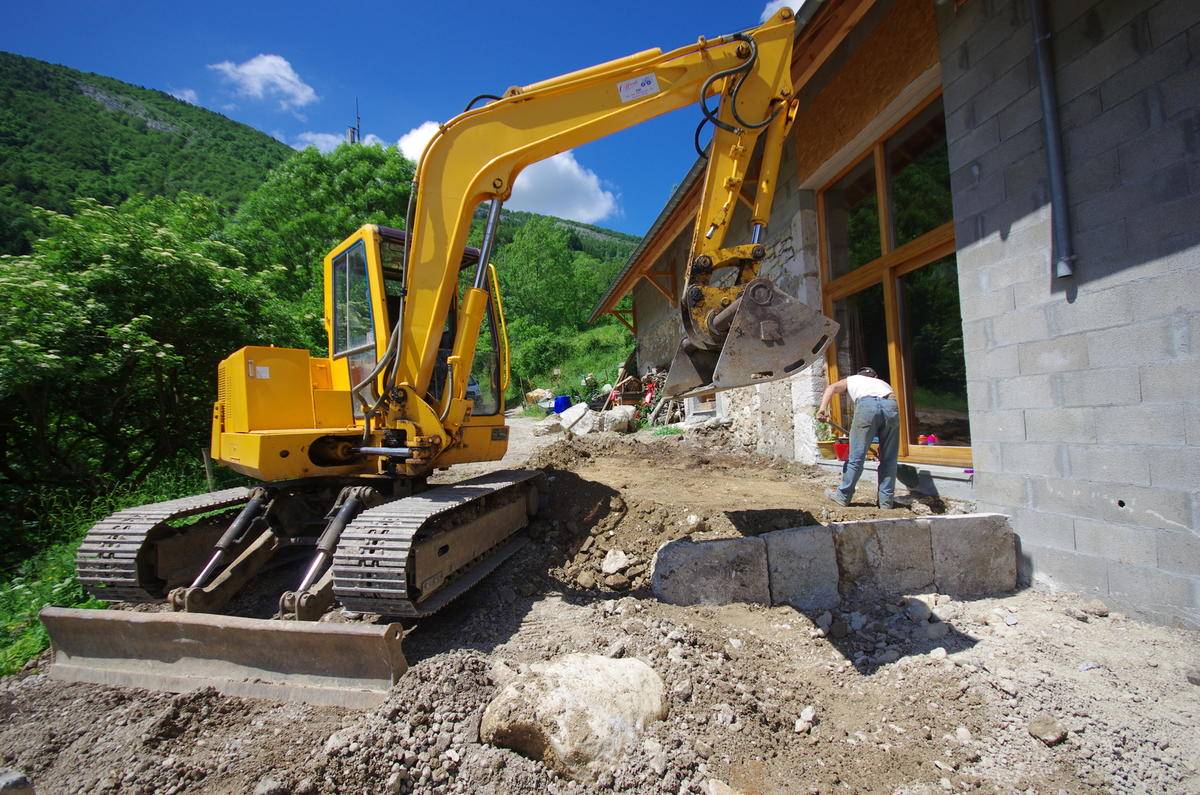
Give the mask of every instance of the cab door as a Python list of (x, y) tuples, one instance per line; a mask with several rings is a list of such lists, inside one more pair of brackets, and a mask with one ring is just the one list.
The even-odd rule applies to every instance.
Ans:
[[(326, 258), (326, 318), (334, 390), (349, 390), (367, 378), (385, 347), (388, 333), (376, 238), (372, 229), (365, 227), (349, 238)], [(353, 414), (357, 421), (363, 417), (362, 407), (354, 401)]]

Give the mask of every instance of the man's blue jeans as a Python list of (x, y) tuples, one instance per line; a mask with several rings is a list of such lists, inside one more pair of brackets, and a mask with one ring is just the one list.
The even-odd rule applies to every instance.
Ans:
[(894, 504), (894, 494), (899, 441), (899, 422), (898, 407), (895, 400), (872, 397), (863, 397), (856, 402), (850, 433), (850, 450), (839, 491), (848, 503), (851, 499), (858, 481), (862, 473), (868, 448), (875, 436), (879, 438), (878, 491), (879, 506), (890, 506)]

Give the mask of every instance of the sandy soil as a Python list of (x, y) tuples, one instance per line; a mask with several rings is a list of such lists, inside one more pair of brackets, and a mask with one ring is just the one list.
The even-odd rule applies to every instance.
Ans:
[[(385, 705), (364, 713), (240, 700), (204, 691), (175, 695), (55, 683), (35, 669), (0, 681), (0, 763), (24, 770), (41, 792), (578, 792), (724, 792), (723, 783), (745, 792), (1089, 792), (1200, 791), (1200, 688), (1186, 679), (1196, 661), (1197, 633), (1140, 624), (1071, 596), (1030, 591), (970, 602), (933, 599), (947, 633), (934, 641), (908, 619), (898, 601), (844, 604), (829, 617), (755, 606), (696, 608), (661, 605), (648, 596), (642, 572), (610, 585), (595, 568), (606, 549), (619, 548), (644, 566), (659, 541), (683, 535), (720, 536), (880, 513), (867, 505), (838, 509), (819, 498), (830, 477), (810, 470), (714, 454), (710, 449), (671, 439), (643, 442), (608, 437), (557, 444), (532, 453), (553, 478), (548, 510), (529, 531), (535, 540), (494, 575), (437, 616), (412, 627), (404, 645), (413, 667)], [(661, 674), (670, 691), (670, 713), (597, 783), (581, 784), (555, 776), (540, 764), (478, 742), (479, 715), (508, 670), (576, 650), (642, 658)], [(1046, 712), (1066, 734), (1053, 747), (1030, 735), (1030, 721)], [(849, 625), (845, 634), (819, 629), (829, 619)], [(796, 722), (810, 705), (816, 715), (811, 727)], [(894, 663), (869, 663), (883, 650)]]

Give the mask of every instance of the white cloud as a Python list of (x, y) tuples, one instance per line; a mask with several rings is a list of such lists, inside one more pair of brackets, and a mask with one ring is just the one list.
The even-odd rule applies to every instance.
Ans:
[(566, 152), (529, 166), (520, 173), (514, 185), (511, 199), (506, 206), (512, 209), (529, 211), (592, 224), (614, 215), (618, 211), (616, 194), (602, 188), (598, 175), (580, 164), (571, 152)]
[(367, 145), (379, 145), (386, 146), (386, 144), (382, 138), (372, 133), (368, 133), (363, 137), (362, 142)]
[[(512, 209), (539, 213), (587, 223), (593, 223), (618, 214), (617, 195), (603, 188), (599, 176), (579, 163), (571, 152), (565, 152), (525, 168), (517, 177), (511, 197), (506, 206)], [(439, 127), (437, 122), (427, 121), (403, 135), (396, 145), (406, 157), (416, 162)]]
[(314, 89), (302, 80), (285, 58), (273, 54), (260, 54), (240, 64), (235, 64), (229, 61), (208, 65), (234, 85), (238, 95), (258, 100), (276, 96), (280, 102), (280, 108), (286, 110), (302, 107), (316, 101), (318, 97)]
[(433, 121), (426, 121), (402, 135), (398, 141), (397, 146), (405, 157), (414, 162), (418, 161), (426, 145), (438, 130), (440, 125)]
[(778, 11), (785, 6), (791, 8), (794, 12), (799, 10), (804, 4), (805, 0), (769, 0), (764, 7), (760, 17), (760, 22), (765, 22)]
[(174, 89), (169, 92), (170, 95), (182, 101), (192, 104), (198, 104), (198, 96), (196, 91), (190, 88), (185, 88), (181, 89)]
[(300, 150), (310, 147), (314, 147), (323, 153), (329, 152), (345, 141), (345, 136), (336, 134), (306, 131), (297, 135), (292, 147)]

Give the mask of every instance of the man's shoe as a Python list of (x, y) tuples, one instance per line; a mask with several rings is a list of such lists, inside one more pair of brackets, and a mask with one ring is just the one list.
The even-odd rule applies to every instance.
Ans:
[(896, 503), (893, 502), (885, 503), (880, 502), (878, 507), (885, 510), (889, 510), (893, 509), (897, 507)]
[(849, 502), (842, 494), (839, 490), (833, 488), (825, 490), (825, 496), (842, 507), (848, 507)]

